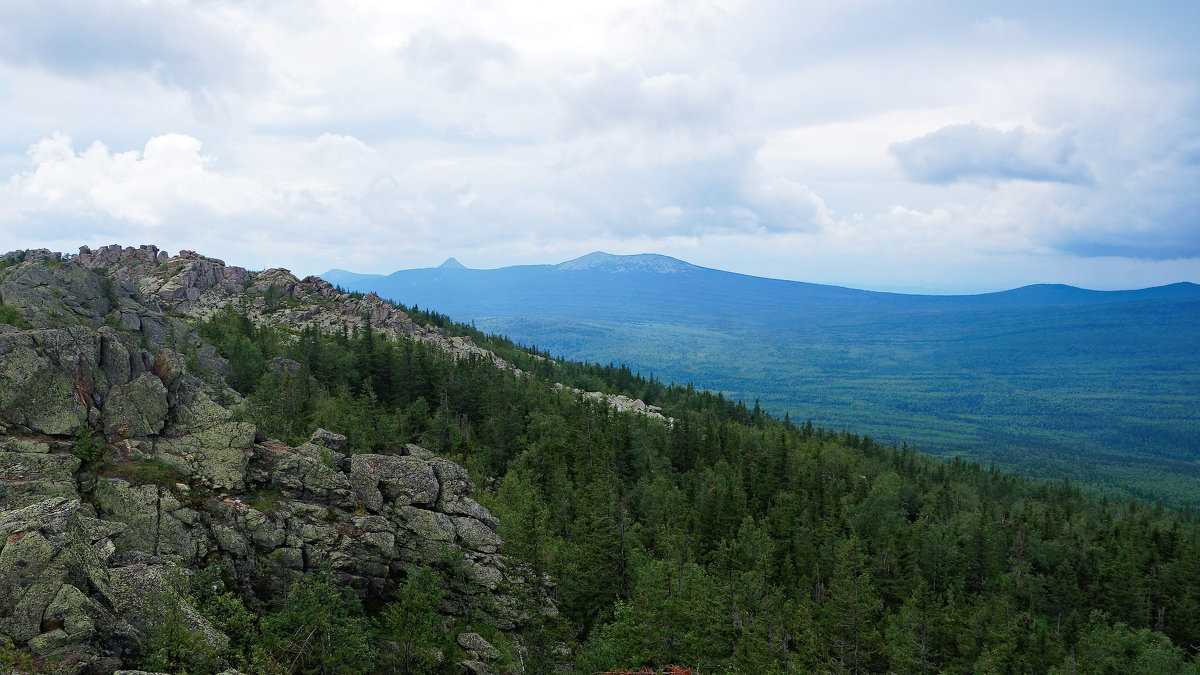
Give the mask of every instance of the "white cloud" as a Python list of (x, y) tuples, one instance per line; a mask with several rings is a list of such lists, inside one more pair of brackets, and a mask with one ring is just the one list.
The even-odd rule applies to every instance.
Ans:
[(747, 204), (754, 209), (755, 218), (765, 230), (775, 231), (818, 230), (834, 226), (833, 214), (821, 198), (809, 187), (783, 177), (759, 174), (747, 177), (743, 190)]
[(568, 77), (558, 89), (571, 113), (571, 119), (584, 128), (601, 128), (623, 124), (661, 131), (679, 128), (725, 130), (738, 124), (737, 111), (746, 97), (745, 83), (735, 64), (713, 63), (702, 68), (695, 74), (671, 72), (648, 76), (635, 64), (605, 65), (574, 77)]
[(34, 168), (14, 178), (14, 182), (24, 194), (39, 199), (48, 208), (57, 210), (94, 211), (139, 225), (159, 225), (171, 217), (197, 208), (218, 216), (242, 214), (262, 208), (271, 198), (268, 192), (249, 179), (223, 176), (212, 171), (213, 159), (200, 154), (201, 144), (197, 139), (182, 134), (168, 134), (151, 138), (142, 151), (112, 153), (98, 141), (77, 154), (70, 138), (60, 134), (40, 141), (29, 149), (29, 156)]

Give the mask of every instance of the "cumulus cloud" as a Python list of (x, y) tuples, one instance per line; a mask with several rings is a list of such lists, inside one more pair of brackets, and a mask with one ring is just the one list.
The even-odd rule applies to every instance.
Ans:
[(34, 168), (15, 177), (12, 182), (26, 195), (40, 200), (47, 208), (83, 212), (93, 211), (141, 225), (157, 225), (184, 211), (198, 209), (221, 216), (248, 212), (262, 207), (270, 198), (266, 190), (249, 179), (223, 176), (212, 170), (213, 159), (201, 154), (201, 141), (183, 134), (168, 134), (151, 138), (143, 150), (113, 153), (102, 143), (96, 142), (77, 154), (69, 137), (58, 134), (40, 141), (30, 148), (28, 155)]
[(1052, 131), (1029, 130), (1022, 126), (1006, 131), (993, 127), (972, 123), (946, 126), (919, 138), (894, 143), (889, 146), (889, 152), (900, 164), (907, 177), (918, 182), (943, 184), (966, 180), (1021, 180), (1072, 183), (1084, 183), (1090, 181), (1090, 171), (1077, 155), (1077, 147), (1072, 133), (1066, 130)]
[(767, 231), (814, 231), (833, 226), (835, 222), (832, 211), (819, 196), (809, 187), (784, 177), (768, 175), (756, 172), (748, 177), (741, 191), (747, 204), (753, 209), (756, 221)]

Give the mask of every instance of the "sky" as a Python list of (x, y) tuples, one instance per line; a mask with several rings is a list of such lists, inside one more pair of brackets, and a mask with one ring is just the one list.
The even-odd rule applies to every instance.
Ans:
[(80, 246), (155, 244), (173, 253), (186, 248), (253, 269), (285, 267), (302, 276), (337, 268), (374, 273), (437, 265), (450, 256), (473, 268), (561, 262), (594, 251), (667, 254), (700, 265), (749, 274), (882, 290), (951, 293), (991, 291), (1033, 283), (1066, 283), (1101, 290), (1200, 280), (1200, 49), (1200, 2), (902, 0), (472, 1), (437, 3), (385, 0), (0, 0), (0, 250), (34, 247), (73, 252)]

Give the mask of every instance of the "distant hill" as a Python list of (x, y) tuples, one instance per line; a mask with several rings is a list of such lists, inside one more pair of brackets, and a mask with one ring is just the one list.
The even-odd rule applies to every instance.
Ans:
[(939, 311), (1005, 307), (1039, 307), (1155, 300), (1200, 298), (1200, 285), (1185, 283), (1130, 291), (1094, 291), (1063, 285), (1033, 285), (1003, 292), (973, 295), (919, 295), (877, 292), (750, 276), (697, 266), (667, 256), (648, 254), (623, 256), (597, 252), (556, 265), (528, 265), (489, 269), (468, 269), (452, 258), (436, 268), (401, 270), (389, 275), (361, 274), (334, 269), (320, 276), (351, 290), (369, 290), (407, 304), (429, 305), (457, 319), (475, 320), (496, 316), (600, 318), (599, 311), (626, 311), (626, 318), (662, 318), (664, 311), (680, 320), (703, 323), (706, 316), (755, 321), (769, 313), (771, 321), (808, 313), (850, 315), (881, 311)]
[(350, 290), (373, 291), (386, 298), (432, 310), (572, 359), (621, 363), (668, 381), (689, 382), (762, 404), (765, 409), (837, 428), (848, 427), (885, 441), (914, 443), (935, 454), (959, 454), (1040, 475), (1065, 476), (1146, 495), (1200, 502), (1200, 405), (1200, 286), (1189, 283), (1126, 291), (1095, 291), (1060, 285), (1034, 285), (997, 293), (935, 296), (876, 292), (750, 276), (701, 267), (662, 255), (617, 256), (598, 252), (556, 265), (527, 265), (480, 271), (455, 265), (399, 271), (385, 277), (332, 270), (323, 277)]

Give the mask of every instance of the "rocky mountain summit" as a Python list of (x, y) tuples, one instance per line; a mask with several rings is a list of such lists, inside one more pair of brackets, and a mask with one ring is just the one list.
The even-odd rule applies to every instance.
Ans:
[(685, 274), (701, 270), (698, 266), (668, 256), (655, 254), (616, 255), (598, 251), (553, 266), (553, 271), (558, 272), (601, 271), (622, 273), (629, 272), (646, 272), (662, 274)]
[(43, 250), (8, 253), (0, 259), (0, 633), (38, 657), (53, 657), (65, 672), (113, 673), (141, 651), (166, 607), (175, 608), (212, 645), (228, 641), (180, 596), (178, 579), (214, 564), (243, 595), (265, 602), (302, 574), (320, 571), (368, 599), (387, 599), (417, 565), (453, 571), (440, 613), (472, 624), (457, 636), (465, 672), (492, 673), (496, 650), (479, 634), (502, 634), (519, 643), (522, 628), (533, 616), (555, 614), (551, 580), (537, 577), (504, 555), (496, 519), (471, 497), (473, 487), (464, 468), (413, 444), (389, 454), (344, 455), (345, 436), (321, 429), (297, 448), (262, 436), (236, 413), (242, 398), (223, 383), (229, 364), (191, 326), (232, 303), (258, 324), (336, 331), (367, 317), (376, 330), (436, 344), (452, 354), (485, 358), (510, 371), (517, 370), (465, 337), (449, 336), (438, 327), (417, 325), (405, 312), (373, 295), (353, 297), (312, 276), (301, 280), (281, 268), (254, 273), (186, 250), (173, 258), (153, 247), (107, 247), (69, 257)]
[[(114, 245), (92, 251), (86, 247), (80, 249), (76, 262), (137, 289), (142, 296), (158, 302), (163, 308), (193, 319), (204, 319), (232, 301), (248, 313), (255, 322), (301, 329), (312, 326), (324, 331), (333, 331), (348, 323), (357, 324), (365, 314), (376, 330), (392, 335), (409, 335), (419, 340), (436, 343), (448, 351), (463, 355), (473, 354), (490, 358), (499, 365), (507, 366), (502, 359), (473, 344), (469, 337), (447, 336), (439, 327), (417, 324), (404, 312), (372, 293), (359, 297), (340, 292), (329, 283), (315, 276), (299, 279), (285, 269), (277, 268), (254, 272), (186, 250), (171, 258), (153, 246), (126, 248)], [(136, 325), (136, 321), (122, 311), (122, 322)]]

